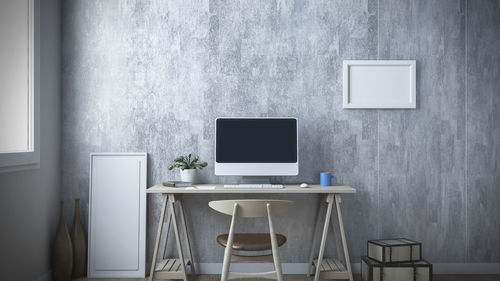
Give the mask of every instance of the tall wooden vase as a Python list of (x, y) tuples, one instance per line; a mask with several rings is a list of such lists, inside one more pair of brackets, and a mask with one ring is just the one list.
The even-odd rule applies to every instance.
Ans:
[(71, 275), (73, 263), (73, 258), (72, 245), (70, 237), (68, 230), (66, 226), (64, 212), (64, 201), (61, 201), (60, 214), (59, 224), (58, 226), (52, 254), (52, 273), (54, 281), (67, 281), (71, 279)]
[(87, 252), (86, 240), (82, 225), (81, 224), (80, 217), (79, 198), (76, 198), (75, 201), (74, 220), (71, 232), (71, 237), (73, 252), (73, 264), (72, 277), (75, 278), (82, 277), (86, 275), (86, 250)]

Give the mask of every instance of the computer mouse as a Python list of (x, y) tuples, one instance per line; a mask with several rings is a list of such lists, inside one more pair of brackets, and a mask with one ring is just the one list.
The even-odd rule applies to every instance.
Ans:
[(304, 183), (300, 184), (301, 189), (302, 188), (306, 188), (310, 186), (306, 183)]

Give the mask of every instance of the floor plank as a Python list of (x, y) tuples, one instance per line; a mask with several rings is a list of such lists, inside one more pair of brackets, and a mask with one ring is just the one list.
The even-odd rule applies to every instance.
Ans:
[[(433, 275), (433, 281), (500, 281), (500, 275)], [(220, 275), (198, 275), (190, 279), (190, 281), (220, 281)], [(82, 278), (78, 279), (74, 279), (74, 281), (144, 281), (148, 279), (124, 279), (126, 278), (118, 279), (103, 279)], [(315, 278), (311, 277), (308, 278), (303, 275), (285, 275), (285, 281), (311, 281)], [(252, 281), (261, 280), (263, 279), (239, 279), (245, 281)], [(354, 276), (355, 281), (362, 281), (359, 275)]]

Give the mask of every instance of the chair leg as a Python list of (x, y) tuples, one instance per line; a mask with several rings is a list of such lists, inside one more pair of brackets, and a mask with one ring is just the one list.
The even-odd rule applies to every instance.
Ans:
[(272, 221), (271, 213), (270, 209), (270, 205), (268, 202), (267, 206), (267, 210), (269, 225), (271, 242), (273, 258), (274, 262), (275, 270), (277, 275), (277, 279), (278, 281), (282, 281), (283, 280), (281, 263), (279, 255), (279, 248), (276, 237), (276, 233), (275, 233)]
[(234, 227), (237, 209), (238, 208), (238, 204), (234, 204), (232, 217), (231, 222), (230, 230), (228, 235), (228, 239), (225, 250), (224, 257), (222, 272), (221, 277), (221, 281), (227, 281), (228, 279), (230, 263), (231, 263), (232, 249), (234, 234)]
[(221, 277), (221, 281), (227, 281), (228, 279), (230, 263), (231, 261), (232, 243), (230, 244), (229, 245), (229, 240), (228, 243), (226, 246), (225, 251), (223, 264), (222, 269)]

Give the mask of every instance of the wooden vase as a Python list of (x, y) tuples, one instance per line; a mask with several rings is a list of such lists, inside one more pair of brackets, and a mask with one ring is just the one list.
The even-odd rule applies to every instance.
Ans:
[(60, 214), (59, 224), (57, 229), (52, 256), (52, 276), (54, 281), (66, 281), (71, 280), (71, 276), (73, 263), (73, 255), (71, 239), (66, 226), (64, 212), (64, 201), (61, 201)]
[(75, 203), (74, 218), (73, 225), (71, 231), (71, 237), (73, 253), (73, 262), (72, 277), (77, 278), (82, 277), (86, 275), (86, 259), (87, 249), (86, 240), (83, 228), (81, 224), (80, 217), (79, 198), (75, 198)]

